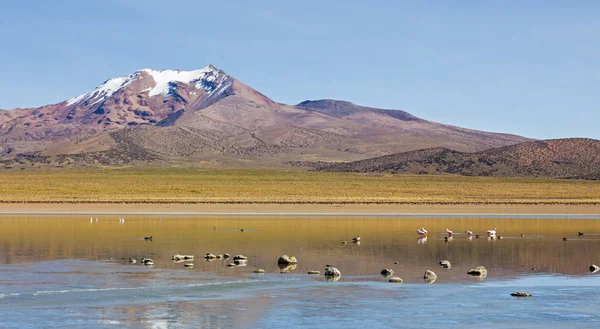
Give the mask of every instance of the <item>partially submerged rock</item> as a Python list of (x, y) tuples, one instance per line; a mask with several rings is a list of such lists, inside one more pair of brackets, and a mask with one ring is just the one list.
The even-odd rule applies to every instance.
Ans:
[(326, 267), (324, 271), (324, 275), (327, 277), (340, 277), (341, 275), (341, 273), (337, 268), (333, 267)]
[(386, 277), (390, 276), (394, 274), (394, 270), (392, 269), (385, 268), (381, 270), (380, 274), (385, 277)]
[(515, 292), (510, 294), (512, 295), (510, 296), (517, 297), (532, 297), (533, 295), (531, 293), (527, 292)]
[(172, 256), (172, 260), (192, 260), (194, 259), (194, 255), (184, 255), (176, 254)]
[(436, 273), (430, 270), (427, 270), (424, 275), (423, 277), (425, 281), (427, 284), (431, 284), (435, 282), (436, 281), (438, 277), (437, 277)]
[(600, 267), (596, 265), (591, 265), (589, 268), (590, 272), (594, 273), (598, 273), (596, 272), (600, 271)]
[(393, 277), (389, 278), (388, 282), (395, 283), (403, 283), (403, 279), (402, 279), (399, 277)]
[(242, 267), (247, 266), (247, 260), (234, 260), (234, 264), (237, 266), (238, 266)]
[(440, 266), (443, 268), (449, 269), (451, 268), (451, 264), (450, 261), (447, 260), (443, 260), (439, 262)]
[(143, 258), (142, 257), (141, 262), (143, 265), (150, 266), (154, 265), (154, 261), (152, 259), (148, 258)]
[(479, 266), (473, 269), (471, 269), (466, 273), (470, 275), (477, 276), (487, 274), (487, 269), (483, 266)]
[(487, 278), (487, 269), (483, 266), (479, 266), (475, 268), (468, 271), (467, 274), (472, 276), (480, 280), (485, 280), (483, 279)]
[(297, 268), (297, 264), (291, 264), (287, 265), (283, 264), (278, 264), (278, 266), (280, 269), (280, 273), (288, 273), (293, 271)]
[(297, 264), (298, 262), (295, 256), (282, 255), (278, 260), (278, 264), (282, 264), (286, 265), (291, 264)]

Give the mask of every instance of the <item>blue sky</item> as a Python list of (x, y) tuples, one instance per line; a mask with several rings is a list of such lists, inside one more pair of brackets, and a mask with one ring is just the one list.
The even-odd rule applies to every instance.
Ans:
[(126, 75), (142, 68), (169, 69), (193, 69), (213, 64), (277, 101), (292, 104), (308, 99), (329, 98), (347, 100), (362, 105), (406, 110), (422, 118), (476, 129), (513, 133), (535, 138), (585, 137), (600, 138), (600, 1), (594, 1), (339, 1), (155, 1), (101, 0), (93, 1), (16, 1), (0, 0), (0, 108), (34, 107), (59, 102), (90, 90), (108, 78)]

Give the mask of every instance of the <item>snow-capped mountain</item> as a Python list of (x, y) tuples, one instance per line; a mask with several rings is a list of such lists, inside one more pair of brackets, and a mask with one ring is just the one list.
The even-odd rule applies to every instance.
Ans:
[(214, 66), (209, 65), (201, 69), (189, 71), (143, 69), (125, 76), (109, 79), (92, 90), (59, 103), (36, 108), (0, 111), (0, 158), (20, 156), (41, 157), (64, 155), (93, 163), (110, 163), (152, 158), (168, 159), (191, 156), (216, 155), (228, 158), (248, 158), (283, 157), (278, 160), (326, 159), (330, 158), (353, 160), (428, 147), (445, 147), (462, 151), (472, 151), (513, 144), (528, 140), (518, 136), (483, 132), (445, 125), (421, 119), (403, 111), (375, 109), (335, 100), (306, 101), (294, 106), (277, 103)]
[(135, 91), (139, 93), (148, 92), (148, 96), (152, 97), (161, 95), (165, 97), (176, 93), (177, 87), (177, 83), (181, 83), (193, 85), (196, 89), (204, 91), (207, 95), (216, 94), (220, 94), (226, 91), (232, 84), (230, 77), (222, 71), (217, 70), (214, 66), (210, 65), (202, 69), (192, 71), (170, 70), (164, 70), (158, 71), (151, 69), (144, 69), (124, 77), (111, 78), (93, 90), (85, 94), (72, 98), (67, 101), (67, 105), (71, 105), (83, 102), (92, 105), (105, 101), (114, 94), (136, 81), (142, 81), (135, 86), (140, 89)]

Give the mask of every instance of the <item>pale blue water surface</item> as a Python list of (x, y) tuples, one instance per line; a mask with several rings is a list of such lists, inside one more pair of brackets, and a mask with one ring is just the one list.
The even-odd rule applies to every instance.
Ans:
[[(590, 263), (600, 263), (600, 227), (595, 219), (528, 219), (517, 224), (504, 219), (392, 219), (336, 218), (332, 219), (216, 218), (168, 218), (163, 221), (146, 217), (128, 218), (124, 225), (106, 217), (93, 224), (85, 218), (10, 217), (0, 219), (3, 230), (0, 234), (0, 328), (380, 328), (465, 328), (478, 326), (488, 328), (600, 328), (600, 275), (591, 274), (588, 269)], [(483, 238), (468, 240), (465, 235), (457, 234), (448, 243), (443, 240), (446, 225), (454, 227), (457, 232), (469, 228), (485, 233), (485, 228), (497, 226), (505, 239), (492, 241)], [(224, 253), (248, 255), (248, 266), (231, 268), (224, 266), (231, 261), (204, 262), (202, 255), (207, 252)], [(329, 282), (322, 277), (305, 274), (311, 269), (322, 270), (330, 262), (343, 272), (339, 281)], [(297, 255), (298, 267), (282, 274), (277, 264), (277, 257), (285, 253)], [(196, 257), (192, 270), (170, 260), (174, 253), (193, 253)], [(393, 285), (378, 273), (384, 267), (393, 268), (406, 283)], [(487, 266), (489, 273), (487, 279), (481, 281), (465, 275), (467, 270), (478, 265)], [(428, 242), (418, 241), (411, 227), (430, 226)], [(425, 269), (434, 270), (440, 278), (434, 284), (425, 284), (421, 277)], [(152, 257), (156, 263), (154, 267), (139, 265), (141, 256)], [(530, 298), (514, 298), (510, 292), (527, 291), (534, 295)], [(436, 263), (441, 259), (449, 259), (454, 265), (449, 269), (442, 269)], [(361, 245), (351, 244), (350, 238), (361, 235)], [(254, 267), (265, 268), (267, 274), (253, 274)], [(129, 256), (138, 259), (137, 264), (128, 264)], [(145, 234), (153, 235), (153, 241), (142, 240)], [(586, 235), (578, 236), (579, 228), (586, 231)]]

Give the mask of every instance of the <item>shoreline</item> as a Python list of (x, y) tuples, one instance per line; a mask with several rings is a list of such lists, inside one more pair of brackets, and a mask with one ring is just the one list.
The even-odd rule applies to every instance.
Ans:
[(66, 203), (0, 203), (0, 216), (25, 215), (147, 215), (208, 216), (305, 216), (309, 217), (328, 216), (410, 217), (424, 217), (428, 216), (439, 217), (531, 217), (535, 216), (559, 218), (564, 217), (600, 218), (600, 205), (582, 204), (403, 204), (399, 203), (393, 204), (299, 203), (287, 203), (281, 204), (271, 203)]

